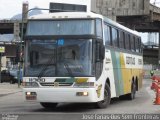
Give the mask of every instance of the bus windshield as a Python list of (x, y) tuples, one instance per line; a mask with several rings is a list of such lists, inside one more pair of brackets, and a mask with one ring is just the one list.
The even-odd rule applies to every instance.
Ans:
[(28, 40), (26, 43), (27, 47), (26, 48), (26, 52), (25, 71), (25, 76), (28, 77), (62, 77), (81, 76), (93, 76), (92, 73), (92, 46), (92, 40), (90, 39), (75, 39), (77, 40), (71, 39), (59, 39), (57, 40)]
[(95, 27), (94, 20), (81, 19), (73, 20), (69, 19), (69, 20), (38, 20), (32, 20), (28, 22), (27, 31), (27, 36), (38, 36), (60, 35), (94, 35), (95, 33), (94, 29)]

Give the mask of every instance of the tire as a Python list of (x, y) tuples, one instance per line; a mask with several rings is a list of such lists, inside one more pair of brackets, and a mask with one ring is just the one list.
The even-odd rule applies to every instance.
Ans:
[(45, 103), (41, 102), (41, 104), (40, 102), (41, 106), (47, 109), (52, 109), (56, 107), (58, 103)]
[(135, 99), (136, 91), (136, 83), (134, 82), (132, 82), (131, 89), (131, 93), (127, 94), (126, 98), (127, 96), (127, 99), (131, 100)]
[(109, 103), (110, 105), (111, 98), (111, 94), (109, 85), (107, 83), (105, 84), (104, 95), (104, 100), (100, 101), (96, 103), (96, 108), (102, 108), (100, 109), (108, 107)]

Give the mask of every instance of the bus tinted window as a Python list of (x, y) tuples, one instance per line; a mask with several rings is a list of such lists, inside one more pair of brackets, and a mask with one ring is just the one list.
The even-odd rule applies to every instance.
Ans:
[[(58, 35), (94, 35), (95, 33), (95, 24), (94, 20), (79, 20), (81, 19), (73, 20), (69, 20), (65, 19), (63, 20), (52, 20), (54, 21), (49, 20), (45, 20), (43, 21), (39, 20), (29, 21), (28, 24), (26, 35), (29, 36), (37, 36)], [(103, 30), (100, 28), (97, 25), (98, 29)], [(101, 35), (102, 37), (102, 32)]]
[(98, 38), (102, 38), (103, 34), (102, 36), (102, 20), (100, 19), (96, 19), (96, 33)]
[(122, 31), (120, 31), (119, 34), (119, 46), (120, 48), (124, 48), (124, 35)]
[(126, 33), (125, 36), (125, 48), (129, 50), (130, 50), (130, 35)]
[(135, 38), (135, 46), (136, 52), (139, 52), (139, 45), (138, 38)]
[(141, 43), (141, 39), (139, 38), (138, 37), (139, 48), (139, 52), (142, 53)]
[(134, 53), (135, 49), (135, 37), (133, 36), (132, 35), (130, 41), (131, 39), (131, 51), (133, 51)]
[(105, 41), (105, 45), (111, 45), (110, 34), (110, 27), (106, 25), (104, 25), (104, 31)]
[(116, 47), (118, 47), (118, 33), (117, 29), (113, 28), (112, 29), (112, 45)]

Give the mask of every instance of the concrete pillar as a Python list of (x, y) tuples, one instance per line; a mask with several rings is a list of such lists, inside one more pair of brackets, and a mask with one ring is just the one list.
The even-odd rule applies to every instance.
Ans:
[(29, 8), (29, 6), (28, 1), (24, 2), (23, 1), (22, 12), (22, 16), (24, 21), (26, 21), (28, 17), (28, 13), (27, 12)]
[(20, 33), (20, 26), (19, 22), (15, 22), (14, 25), (14, 40), (16, 41), (20, 41), (20, 35), (19, 37)]

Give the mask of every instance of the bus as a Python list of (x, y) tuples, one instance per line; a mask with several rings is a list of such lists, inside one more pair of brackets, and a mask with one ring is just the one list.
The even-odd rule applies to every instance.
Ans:
[(57, 13), (50, 13), (32, 16), (28, 19), (25, 37), (24, 59), (23, 96), (25, 101), (40, 103), (44, 108), (51, 108), (55, 107), (60, 103), (93, 103), (98, 108), (105, 108), (109, 105), (112, 98), (124, 96), (128, 99), (133, 100), (137, 91), (142, 87), (143, 71), (142, 69), (143, 65), (143, 61), (141, 43), (141, 38), (137, 32), (123, 26), (101, 15), (90, 12), (59, 12)]

